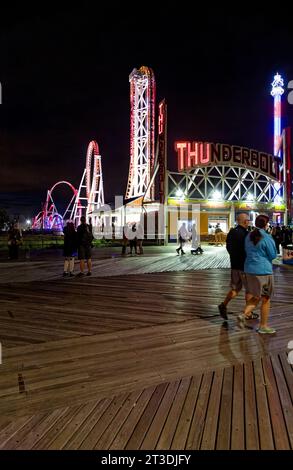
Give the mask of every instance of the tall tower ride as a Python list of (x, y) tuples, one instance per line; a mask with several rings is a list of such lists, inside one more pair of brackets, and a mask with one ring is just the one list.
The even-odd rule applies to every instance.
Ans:
[(274, 156), (281, 156), (280, 146), (282, 137), (281, 120), (281, 97), (284, 92), (284, 87), (283, 89), (284, 83), (282, 78), (278, 73), (274, 76), (274, 80), (271, 85), (272, 85), (271, 95), (273, 96), (274, 100)]
[(130, 164), (128, 181), (125, 198), (130, 199), (141, 196), (146, 200), (154, 200), (154, 183), (150, 184), (152, 175), (154, 170), (155, 152), (155, 101), (156, 85), (153, 70), (147, 67), (143, 66), (138, 70), (134, 68), (129, 77), (130, 85), (130, 104), (131, 108), (130, 131)]

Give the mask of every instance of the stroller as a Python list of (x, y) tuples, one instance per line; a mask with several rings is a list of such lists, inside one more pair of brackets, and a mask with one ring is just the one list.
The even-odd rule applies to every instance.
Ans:
[(191, 248), (191, 254), (194, 255), (199, 255), (203, 254), (203, 251), (201, 247), (199, 246), (195, 249), (196, 248)]

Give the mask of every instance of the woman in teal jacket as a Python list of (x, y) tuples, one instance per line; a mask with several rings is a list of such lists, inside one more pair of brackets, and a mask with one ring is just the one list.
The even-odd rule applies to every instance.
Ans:
[(258, 332), (262, 334), (274, 334), (276, 330), (268, 326), (268, 320), (270, 308), (270, 299), (273, 293), (274, 282), (273, 279), (272, 260), (277, 257), (276, 247), (273, 238), (265, 230), (269, 221), (269, 217), (265, 215), (258, 215), (255, 221), (255, 228), (246, 238), (245, 243), (246, 257), (244, 269), (247, 294), (252, 296), (247, 303), (243, 314), (238, 317), (242, 321), (257, 318), (257, 315), (253, 311), (257, 306), (260, 300), (262, 301), (261, 306), (261, 317)]

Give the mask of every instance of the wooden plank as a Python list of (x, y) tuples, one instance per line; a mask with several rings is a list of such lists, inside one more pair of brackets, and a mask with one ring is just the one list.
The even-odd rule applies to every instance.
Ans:
[(233, 367), (229, 367), (224, 369), (223, 385), (219, 415), (219, 419), (217, 436), (216, 447), (217, 450), (230, 450), (231, 430), (232, 411), (233, 395)]
[(126, 450), (135, 450), (139, 449), (145, 436), (156, 413), (162, 399), (168, 386), (168, 382), (160, 384), (156, 387), (154, 392), (151, 398), (139, 420), (131, 436), (126, 445)]
[(13, 420), (12, 418), (6, 417), (0, 417), (0, 433), (6, 428), (10, 425)]
[(66, 408), (65, 411), (61, 413), (57, 420), (55, 420), (53, 425), (48, 428), (46, 433), (32, 445), (32, 449), (47, 449), (51, 443), (55, 438), (70, 422), (74, 416), (74, 414), (80, 409), (79, 405), (74, 407)]
[[(292, 402), (288, 388), (288, 384), (287, 384), (281, 364), (281, 361), (279, 355), (272, 355), (271, 359), (273, 367), (279, 395), (284, 417), (286, 424), (287, 431), (291, 449), (293, 449), (293, 409)], [(292, 374), (293, 377), (293, 371)]]
[[(81, 425), (78, 429), (66, 443), (63, 447), (63, 449), (70, 450), (74, 450), (79, 448), (82, 443), (96, 424), (96, 423), (105, 412), (109, 406), (112, 400), (104, 398), (97, 403), (94, 410)], [(53, 442), (53, 439), (50, 441)]]
[(250, 361), (244, 364), (245, 392), (245, 430), (246, 450), (259, 450), (259, 442), (258, 421), (256, 401), (255, 383), (254, 374), (253, 363)]
[(81, 450), (92, 450), (96, 443), (112, 421), (116, 416), (116, 415), (122, 407), (128, 398), (128, 394), (121, 394), (121, 395), (114, 397), (112, 401), (107, 409), (107, 412), (103, 413), (99, 419), (92, 428), (89, 433), (83, 441), (79, 448)]
[(164, 395), (154, 418), (146, 435), (141, 445), (140, 449), (144, 450), (147, 449), (155, 449), (158, 440), (172, 404), (177, 391), (179, 384), (179, 380), (169, 384), (167, 389)]
[(293, 371), (292, 367), (288, 362), (287, 354), (285, 352), (281, 352), (279, 355), (285, 379), (288, 387), (288, 391), (289, 391), (292, 403), (293, 403)]
[(53, 439), (48, 447), (49, 450), (62, 450), (75, 433), (78, 434), (80, 428), (93, 412), (97, 406), (97, 402), (91, 402), (83, 406), (80, 409), (73, 418), (61, 432)]
[(206, 416), (210, 393), (211, 388), (213, 379), (213, 372), (208, 372), (204, 374), (195, 408), (189, 432), (186, 445), (186, 450), (195, 450), (200, 448), (202, 437), (204, 430)]
[(192, 377), (190, 385), (177, 426), (172, 443), (171, 448), (175, 450), (180, 450), (185, 449), (187, 439), (192, 421), (192, 418), (196, 402), (197, 402), (199, 392), (201, 385), (202, 380), (203, 376), (195, 376), (197, 377)]
[(150, 387), (145, 389), (141, 395), (136, 405), (132, 410), (127, 420), (119, 431), (115, 438), (111, 444), (110, 449), (113, 450), (120, 450), (125, 448), (132, 435), (135, 428), (140, 418), (151, 399), (155, 390), (155, 387)]
[(255, 385), (258, 416), (259, 435), (260, 443), (260, 450), (272, 450), (275, 448), (271, 426), (269, 410), (269, 406), (268, 406), (266, 389), (267, 385), (264, 378), (262, 366), (261, 359), (254, 360)]
[(190, 385), (191, 377), (188, 377), (181, 380), (175, 397), (171, 408), (164, 426), (161, 433), (156, 449), (170, 449), (176, 429), (178, 421), (180, 417), (182, 410)]
[(201, 445), (201, 450), (214, 450), (216, 445), (216, 440), (218, 425), (220, 404), (221, 400), (222, 387), (223, 381), (223, 370), (219, 370), (215, 372), (212, 385), (209, 401), (207, 413), (205, 421), (205, 425)]
[(262, 359), (263, 364), (263, 368), (268, 400), (269, 407), (270, 411), (271, 422), (274, 439), (275, 448), (278, 450), (286, 450), (290, 449), (287, 431), (282, 408), (280, 402), (278, 391), (275, 380), (274, 373), (271, 362), (270, 357), (266, 356)]
[(28, 435), (27, 434), (32, 432), (32, 430), (36, 428), (47, 417), (47, 413), (40, 413), (40, 414), (32, 416), (30, 420), (23, 426), (12, 436), (7, 440), (5, 444), (1, 446), (2, 449), (9, 450), (13, 450), (19, 446), (24, 438)]
[(11, 420), (11, 422), (1, 430), (0, 435), (0, 449), (4, 447), (8, 441), (18, 433), (23, 427), (27, 425), (32, 421), (33, 417), (31, 416), (24, 416)]
[(37, 442), (43, 438), (43, 437), (50, 429), (62, 416), (66, 414), (67, 408), (62, 409), (58, 409), (49, 414), (25, 435), (23, 439), (19, 443), (14, 445), (14, 449), (25, 450), (30, 450)]
[(231, 450), (241, 450), (245, 449), (245, 442), (244, 419), (244, 385), (243, 368), (243, 364), (239, 364), (234, 366), (233, 398), (232, 415), (231, 445)]
[(129, 416), (133, 408), (137, 406), (137, 402), (142, 392), (143, 391), (136, 391), (129, 395), (121, 408), (117, 414), (106, 429), (101, 433), (100, 437), (94, 446), (94, 449), (108, 449), (123, 425)]

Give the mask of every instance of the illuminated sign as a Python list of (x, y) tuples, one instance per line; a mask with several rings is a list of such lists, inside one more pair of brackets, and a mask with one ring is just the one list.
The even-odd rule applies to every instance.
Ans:
[(159, 110), (158, 127), (158, 131), (159, 135), (163, 133), (164, 132), (165, 122), (165, 100), (163, 100), (159, 105)]
[(158, 140), (159, 146), (158, 150), (159, 172), (159, 199), (161, 204), (164, 204), (165, 198), (165, 179), (167, 163), (167, 105), (165, 99), (159, 103), (158, 129)]
[(191, 142), (175, 142), (175, 149), (177, 153), (178, 161), (178, 171), (187, 171), (197, 167), (208, 166), (216, 166), (221, 165), (247, 168), (261, 173), (275, 180), (280, 180), (280, 171), (281, 159), (273, 155), (239, 146), (233, 146), (225, 144), (200, 142), (195, 141)]

